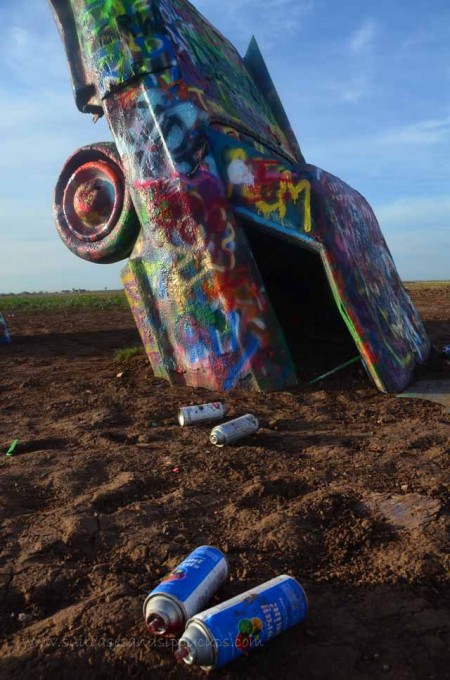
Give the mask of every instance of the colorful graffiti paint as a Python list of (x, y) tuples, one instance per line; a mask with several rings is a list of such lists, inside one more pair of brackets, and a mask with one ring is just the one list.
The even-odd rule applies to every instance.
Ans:
[(337, 178), (314, 166), (306, 164), (299, 167), (288, 166), (258, 154), (253, 147), (211, 132), (210, 138), (230, 199), (236, 213), (247, 219), (261, 221), (290, 240), (317, 250), (320, 255), (338, 307), (372, 378), (381, 390), (398, 391), (411, 379), (416, 363), (423, 363), (427, 357), (429, 345), (422, 322), (400, 280), (390, 253), (375, 216), (366, 200), (356, 191)]
[(0, 311), (0, 345), (5, 345), (10, 343), (10, 337), (6, 323), (6, 322), (3, 316)]
[(67, 162), (56, 188), (55, 210), (59, 234), (76, 255), (100, 263), (131, 257), (123, 272), (123, 283), (154, 372), (172, 382), (226, 390), (236, 387), (258, 390), (282, 389), (297, 383), (296, 371), (288, 344), (246, 236), (246, 221), (294, 245), (318, 252), (340, 312), (370, 374), (380, 390), (401, 390), (409, 381), (416, 363), (425, 361), (430, 345), (418, 316), (402, 286), (376, 219), (366, 201), (346, 184), (312, 165), (307, 165), (254, 38), (245, 58), (185, 0), (50, 0), (69, 58), (77, 106), (83, 111), (106, 116), (117, 150), (98, 145), (81, 150)]

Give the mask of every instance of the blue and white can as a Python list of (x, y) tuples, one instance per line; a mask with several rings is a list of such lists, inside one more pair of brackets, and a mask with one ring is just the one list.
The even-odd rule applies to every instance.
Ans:
[(149, 594), (144, 603), (144, 616), (148, 627), (151, 633), (158, 636), (173, 636), (182, 632), (188, 619), (192, 617), (203, 609), (217, 589), (224, 583), (228, 574), (228, 563), (222, 552), (216, 548), (208, 546), (203, 546), (196, 549)]
[(178, 661), (183, 660), (186, 664), (200, 666), (205, 670), (217, 669), (264, 644), (272, 638), (304, 620), (308, 610), (307, 597), (301, 585), (293, 577), (282, 575), (256, 588), (246, 592), (217, 606), (198, 614), (189, 620), (175, 655)]

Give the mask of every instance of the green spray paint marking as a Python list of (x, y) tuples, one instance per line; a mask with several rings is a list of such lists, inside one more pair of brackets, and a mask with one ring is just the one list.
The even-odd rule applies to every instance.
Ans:
[(308, 381), (308, 385), (312, 385), (322, 380), (323, 379), (332, 375), (344, 368), (353, 364), (359, 361), (360, 361), (361, 357), (359, 355), (357, 356), (352, 359), (330, 371), (320, 376), (309, 382)]
[(6, 454), (7, 457), (12, 457), (19, 442), (19, 440), (17, 439), (13, 441)]

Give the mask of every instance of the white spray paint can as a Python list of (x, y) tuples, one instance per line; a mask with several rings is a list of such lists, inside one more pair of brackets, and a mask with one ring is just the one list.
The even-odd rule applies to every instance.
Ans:
[(254, 415), (248, 414), (223, 424), (214, 428), (211, 433), (210, 438), (211, 443), (218, 447), (222, 447), (235, 442), (243, 438), (255, 433), (259, 430), (259, 423), (257, 418)]
[(225, 416), (227, 412), (227, 408), (222, 402), (215, 402), (201, 405), (197, 405), (180, 408), (178, 414), (178, 421), (181, 427), (197, 423), (219, 420)]

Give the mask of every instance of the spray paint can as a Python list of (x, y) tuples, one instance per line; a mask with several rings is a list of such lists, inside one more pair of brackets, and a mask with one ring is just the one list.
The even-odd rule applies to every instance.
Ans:
[(169, 636), (176, 635), (182, 632), (187, 620), (203, 609), (217, 589), (223, 584), (228, 574), (228, 563), (222, 552), (214, 547), (202, 546), (194, 551), (149, 594), (144, 603), (144, 618), (151, 633), (157, 636)]
[(195, 616), (189, 620), (175, 655), (177, 661), (183, 660), (186, 664), (200, 666), (205, 670), (217, 669), (260, 646), (272, 638), (304, 620), (308, 610), (307, 597), (301, 585), (292, 577), (283, 575)]
[(215, 427), (210, 434), (210, 442), (216, 446), (221, 447), (232, 443), (257, 432), (259, 428), (259, 423), (257, 418), (250, 414), (248, 414)]
[(206, 422), (215, 420), (219, 420), (225, 416), (227, 412), (227, 408), (222, 402), (215, 402), (213, 403), (179, 408), (178, 417), (178, 421), (181, 427), (187, 426), (195, 423)]

